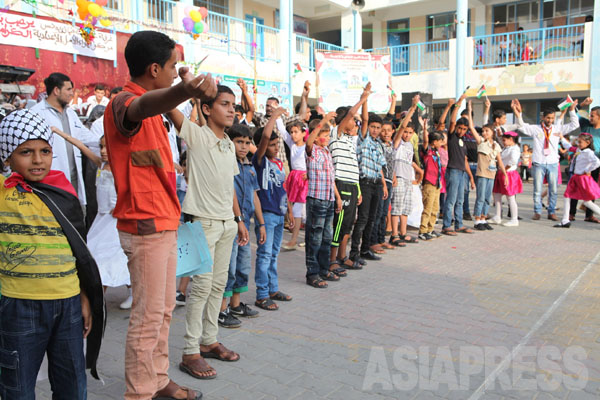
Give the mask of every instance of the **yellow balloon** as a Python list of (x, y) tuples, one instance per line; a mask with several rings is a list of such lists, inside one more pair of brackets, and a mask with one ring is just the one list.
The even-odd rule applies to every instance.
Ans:
[(202, 15), (196, 10), (191, 10), (189, 14), (191, 19), (195, 22), (198, 22), (202, 20)]
[(112, 24), (112, 22), (110, 20), (106, 19), (100, 19), (99, 21), (102, 26), (107, 27), (111, 26)]
[(98, 17), (102, 11), (102, 8), (98, 5), (94, 3), (90, 3), (88, 6), (88, 10), (91, 15), (95, 17)]

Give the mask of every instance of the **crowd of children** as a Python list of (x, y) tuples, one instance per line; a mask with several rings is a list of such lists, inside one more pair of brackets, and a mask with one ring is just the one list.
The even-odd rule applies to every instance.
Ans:
[[(482, 128), (475, 128), (471, 101), (459, 119), (458, 114), (466, 95), (450, 101), (434, 125), (420, 113), (421, 99), (417, 94), (400, 121), (390, 114), (384, 117), (368, 112), (371, 85), (367, 83), (358, 102), (325, 114), (307, 107), (310, 86), (307, 81), (294, 117), (274, 99), (268, 99), (265, 115), (256, 114), (244, 81), (239, 82), (243, 103), (237, 106), (231, 88), (216, 84), (209, 74), (194, 77), (185, 67), (178, 72), (182, 82), (171, 85), (178, 73), (175, 43), (158, 32), (137, 32), (124, 50), (132, 80), (106, 104), (97, 153), (72, 135), (50, 125), (32, 111), (18, 110), (4, 119), (0, 127), (0, 157), (12, 173), (1, 181), (3, 207), (12, 211), (5, 224), (26, 225), (30, 231), (55, 232), (38, 236), (33, 247), (19, 246), (16, 259), (2, 261), (11, 264), (0, 271), (2, 285), (0, 347), (11, 363), (1, 363), (0, 397), (8, 399), (29, 397), (44, 351), (54, 359), (59, 348), (36, 347), (37, 354), (10, 339), (20, 333), (19, 318), (50, 318), (44, 307), (60, 306), (68, 316), (55, 323), (58, 329), (74, 329), (83, 332), (72, 345), (78, 348), (69, 361), (73, 371), (50, 375), (55, 389), (74, 399), (85, 398), (85, 380), (81, 381), (84, 360), (82, 338), (88, 335), (87, 367), (95, 368), (104, 319), (101, 287), (129, 286), (129, 298), (120, 306), (132, 309), (126, 347), (126, 399), (141, 395), (164, 398), (198, 398), (202, 395), (169, 381), (167, 344), (172, 310), (175, 304), (186, 305), (186, 329), (180, 370), (198, 379), (214, 379), (218, 373), (205, 360), (238, 361), (241, 356), (217, 341), (218, 327), (235, 328), (242, 324), (240, 317), (255, 318), (260, 313), (241, 300), (253, 273), (249, 234), (253, 225), (257, 244), (254, 279), (256, 290), (254, 307), (273, 312), (293, 298), (280, 290), (278, 275), (279, 252), (305, 246), (306, 284), (320, 290), (377, 260), (387, 251), (442, 237), (475, 233), (463, 224), (466, 185), (477, 192), (473, 212), (475, 231), (493, 230), (492, 223), (516, 228), (520, 219), (516, 200), (528, 171), (533, 170), (535, 219), (540, 219), (542, 177), (547, 179), (550, 192), (549, 219), (555, 219), (558, 143), (572, 154), (563, 217), (557, 227), (568, 228), (573, 220), (572, 201), (581, 200), (590, 213), (600, 214), (600, 208), (592, 202), (600, 196), (597, 173), (600, 164), (594, 144), (600, 125), (600, 109), (592, 109), (588, 123), (592, 132), (579, 135), (576, 148), (562, 136), (580, 125), (572, 104), (569, 124), (555, 123), (553, 111), (547, 111), (541, 126), (526, 125), (522, 120), (520, 103), (511, 103), (522, 135), (533, 137), (533, 152), (521, 151), (517, 131), (506, 129), (506, 114), (494, 111), (492, 124), (485, 115)], [(63, 173), (50, 170), (54, 134), (74, 146), (96, 165), (97, 214), (87, 234), (89, 253), (83, 242), (83, 217), (77, 195)], [(201, 226), (213, 261), (211, 272), (183, 279), (175, 293), (176, 229), (185, 220)], [(415, 193), (420, 193), (423, 205), (417, 235), (408, 234), (409, 217), (417, 208)], [(5, 230), (0, 243), (25, 243), (18, 230)], [(61, 197), (78, 210), (66, 217), (56, 206), (57, 197)], [(23, 314), (27, 302), (41, 302), (40, 315)], [(28, 287), (28, 275), (45, 277), (39, 289)], [(509, 204), (509, 219), (502, 224), (502, 196)], [(34, 261), (46, 257), (51, 269), (39, 271)], [(11, 378), (26, 382), (19, 390), (10, 386)], [(29, 339), (51, 341), (53, 332)], [(286, 244), (283, 240), (286, 225), (293, 235)], [(486, 115), (492, 105), (486, 100)], [(74, 257), (64, 253), (72, 248)]]

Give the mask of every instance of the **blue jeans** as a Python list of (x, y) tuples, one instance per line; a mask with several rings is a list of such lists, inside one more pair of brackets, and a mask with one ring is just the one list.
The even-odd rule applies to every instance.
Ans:
[(87, 398), (87, 390), (83, 344), (83, 326), (80, 295), (71, 298), (56, 300), (29, 300), (4, 297), (0, 298), (0, 397), (4, 400), (30, 400), (35, 398), (36, 379), (44, 356), (47, 352), (49, 362), (48, 373), (54, 399), (74, 400)]
[(476, 179), (476, 200), (474, 208), (474, 212), (473, 216), (477, 217), (481, 216), (486, 217), (490, 206), (490, 200), (492, 193), (494, 183), (494, 179), (487, 178), (478, 176)]
[(534, 211), (535, 214), (541, 214), (542, 206), (541, 195), (544, 178), (545, 176), (548, 183), (548, 197), (549, 201), (548, 208), (548, 214), (555, 214), (556, 208), (557, 194), (558, 164), (545, 164), (533, 163), (534, 193), (533, 191)]
[(373, 228), (371, 238), (371, 244), (379, 244), (385, 242), (385, 236), (387, 216), (392, 196), (392, 183), (386, 181), (386, 185), (388, 190), (388, 195), (387, 199), (383, 200), (383, 196), (381, 196), (378, 207), (377, 212), (377, 216)]
[[(469, 196), (470, 194), (470, 182), (469, 175), (465, 174), (464, 196), (463, 207), (463, 214), (470, 214)], [(474, 178), (476, 176), (477, 166), (476, 164), (469, 163), (470, 165), (471, 172)]]
[(318, 275), (326, 275), (329, 269), (331, 244), (333, 237), (333, 219), (335, 211), (335, 202), (307, 197), (306, 202), (306, 221), (305, 225), (306, 229), (305, 233), (306, 249), (305, 256), (307, 272), (306, 277), (314, 277)]
[[(228, 274), (228, 278), (223, 297), (227, 298), (231, 297), (233, 293), (243, 293), (248, 291), (248, 284), (249, 274), (251, 270), (251, 247), (249, 243), (244, 246), (239, 246), (237, 242), (237, 234), (233, 243)], [(244, 222), (247, 229), (250, 230), (250, 215), (244, 214), (245, 218)]]
[[(284, 216), (264, 211), (263, 212), (267, 238), (264, 244), (259, 244), (256, 252), (255, 279), (257, 299), (264, 299), (269, 297), (269, 295), (279, 291), (278, 283), (277, 264), (277, 259), (279, 254), (283, 236), (284, 224)], [(258, 239), (260, 236), (258, 225), (255, 230)]]
[(469, 175), (464, 171), (452, 168), (448, 168), (446, 172), (446, 196), (443, 214), (443, 229), (449, 229), (454, 218), (455, 225), (455, 229), (460, 229), (463, 225), (463, 211), (464, 191), (465, 177)]

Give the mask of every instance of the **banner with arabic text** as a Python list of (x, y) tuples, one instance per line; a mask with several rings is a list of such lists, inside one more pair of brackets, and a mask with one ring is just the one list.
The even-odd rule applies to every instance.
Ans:
[(29, 47), (68, 53), (109, 60), (115, 60), (117, 53), (116, 38), (115, 34), (97, 30), (93, 41), (89, 45), (84, 41), (79, 32), (79, 27), (70, 24), (38, 18), (33, 18), (19, 15), (3, 14), (0, 18), (0, 44), (25, 47)]
[(368, 53), (341, 53), (337, 52), (327, 53), (317, 52), (316, 57), (316, 66), (319, 82), (319, 103), (326, 112), (335, 111), (338, 106), (351, 106), (357, 103), (367, 83), (372, 82), (372, 94), (369, 98), (368, 105), (369, 111), (384, 115), (389, 109), (391, 96), (391, 64), (389, 55), (376, 55)]

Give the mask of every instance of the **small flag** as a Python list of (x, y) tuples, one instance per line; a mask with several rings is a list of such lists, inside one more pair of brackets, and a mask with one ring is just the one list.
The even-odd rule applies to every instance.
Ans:
[(573, 100), (571, 98), (569, 94), (566, 99), (562, 100), (558, 105), (558, 108), (562, 111), (568, 108), (573, 104)]
[(299, 63), (295, 63), (294, 65), (295, 69), (294, 70), (294, 74), (296, 74), (302, 72), (302, 69)]
[(392, 97), (394, 94), (395, 96), (395, 91), (393, 89), (390, 85), (387, 85), (387, 87), (391, 92)]
[(426, 107), (424, 103), (420, 101), (417, 103), (417, 107), (422, 111), (424, 111)]
[(477, 93), (476, 97), (479, 99), (483, 96), (486, 95), (486, 90), (485, 85), (482, 85), (478, 92)]

